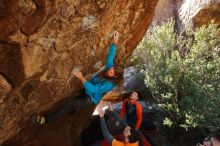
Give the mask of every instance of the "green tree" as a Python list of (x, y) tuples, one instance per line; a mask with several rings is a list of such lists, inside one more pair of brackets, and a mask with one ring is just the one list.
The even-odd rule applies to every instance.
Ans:
[(179, 36), (174, 32), (174, 23), (172, 20), (160, 26), (155, 26), (150, 33), (146, 35), (140, 44), (137, 49), (138, 53), (134, 53), (132, 60), (133, 62), (140, 63), (140, 61), (145, 63), (145, 84), (152, 92), (158, 101), (161, 108), (165, 110), (168, 116), (164, 120), (164, 124), (171, 126), (180, 126), (185, 128), (196, 127), (219, 128), (220, 124), (220, 37), (220, 32), (216, 25), (211, 24), (207, 27), (203, 27), (195, 29), (188, 29), (183, 35)]

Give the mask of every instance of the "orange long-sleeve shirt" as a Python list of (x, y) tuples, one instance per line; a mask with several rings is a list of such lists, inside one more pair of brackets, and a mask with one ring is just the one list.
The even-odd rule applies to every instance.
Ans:
[[(126, 100), (125, 100), (122, 105), (122, 110), (121, 108), (120, 116), (123, 118), (125, 118), (125, 115), (129, 114), (127, 112), (129, 111), (126, 111), (126, 105), (127, 103), (129, 107), (128, 108), (130, 107), (131, 108), (134, 104), (136, 108), (136, 113), (135, 111), (131, 111), (131, 112), (135, 112), (133, 116), (136, 116), (137, 118), (135, 126), (136, 129), (139, 129), (141, 125), (142, 121), (142, 108), (141, 104), (137, 101), (136, 102), (132, 104), (130, 101), (130, 99)], [(127, 122), (127, 119), (126, 120)]]

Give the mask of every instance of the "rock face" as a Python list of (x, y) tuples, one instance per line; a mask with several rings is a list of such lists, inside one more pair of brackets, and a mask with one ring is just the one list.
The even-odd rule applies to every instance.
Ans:
[(33, 146), (64, 146), (77, 145), (81, 132), (90, 118), (93, 109), (75, 111), (72, 116), (64, 117), (52, 123), (38, 127), (30, 124), (29, 119), (30, 115), (43, 113), (53, 108), (57, 105), (63, 102), (74, 93), (82, 86), (78, 80), (70, 78), (71, 69), (79, 69), (83, 74), (88, 76), (93, 74), (99, 70), (104, 64), (105, 57), (107, 53), (109, 44), (114, 30), (121, 32), (122, 36), (120, 46), (117, 51), (116, 64), (123, 65), (131, 54), (133, 50), (144, 35), (148, 27), (152, 20), (157, 0), (86, 0), (1, 0), (0, 3), (0, 130), (0, 145)]
[(211, 21), (215, 23), (220, 24), (220, 19), (219, 21), (220, 15), (220, 0), (198, 0), (200, 1), (194, 0), (185, 0), (179, 11), (179, 15), (182, 22), (185, 27), (192, 25), (193, 25), (196, 27), (197, 27), (211, 23)]
[(201, 26), (205, 24), (211, 23), (209, 22), (215, 23), (219, 25), (220, 23), (220, 1), (216, 1), (215, 3), (211, 3), (207, 5), (198, 12), (193, 19), (193, 22), (196, 27)]
[(165, 22), (171, 18), (173, 18), (176, 22), (176, 29), (179, 33), (185, 30), (185, 28), (190, 26), (199, 27), (203, 25), (206, 25), (212, 22), (217, 23), (215, 24), (220, 24), (220, 0), (158, 0), (157, 6), (156, 7), (155, 14), (152, 25), (161, 25), (163, 21), (164, 22)]
[(181, 0), (158, 0), (154, 17), (152, 24), (155, 25), (161, 25), (162, 23), (163, 22), (168, 20), (173, 17), (174, 19), (176, 11), (178, 11), (179, 7), (181, 6), (182, 2)]

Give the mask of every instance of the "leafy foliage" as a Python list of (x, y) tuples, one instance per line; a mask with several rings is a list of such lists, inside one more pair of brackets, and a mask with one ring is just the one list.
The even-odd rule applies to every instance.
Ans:
[(180, 36), (176, 35), (174, 28), (174, 23), (172, 20), (160, 26), (155, 26), (150, 34), (146, 35), (138, 47), (136, 52), (132, 58), (132, 62), (139, 63), (141, 62), (145, 64), (145, 83), (147, 87), (149, 87), (158, 100), (160, 107), (164, 109), (168, 114), (163, 123), (170, 126), (180, 126), (185, 128), (196, 127), (219, 128), (220, 122), (220, 37), (220, 32), (216, 25), (211, 24), (207, 27), (202, 27), (194, 30), (189, 28), (185, 33)]

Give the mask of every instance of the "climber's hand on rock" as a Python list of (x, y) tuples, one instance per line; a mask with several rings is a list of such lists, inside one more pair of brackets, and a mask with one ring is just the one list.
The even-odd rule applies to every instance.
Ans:
[(79, 80), (80, 78), (80, 80), (83, 84), (87, 81), (86, 80), (80, 71), (76, 71), (76, 72), (71, 73), (78, 78)]
[(120, 36), (120, 35), (116, 30), (113, 35), (114, 41), (114, 43), (118, 44)]
[(83, 76), (81, 72), (80, 71), (76, 71), (76, 72), (71, 73), (76, 77), (80, 79), (84, 77)]

